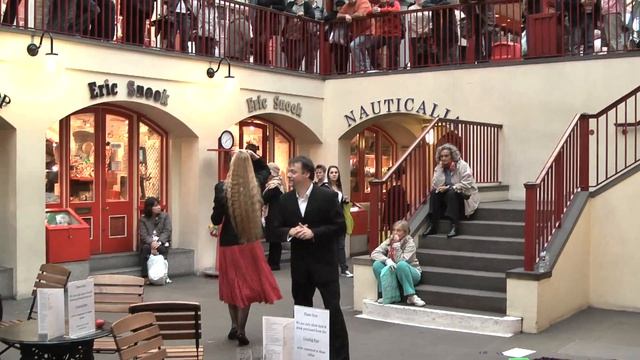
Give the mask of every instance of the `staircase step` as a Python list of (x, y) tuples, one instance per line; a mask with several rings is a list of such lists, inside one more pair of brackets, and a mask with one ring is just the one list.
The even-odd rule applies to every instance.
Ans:
[(523, 266), (524, 256), (495, 254), (474, 252), (468, 252), (426, 249), (417, 249), (417, 256), (420, 263), (424, 266), (428, 266), (469, 270), (476, 270), (492, 272), (503, 272)]
[(452, 287), (428, 285), (417, 285), (416, 292), (427, 304), (465, 309), (472, 309), (493, 312), (503, 314), (506, 312), (506, 293), (500, 292), (456, 288)]
[(0, 266), (0, 297), (3, 299), (9, 298), (14, 296), (13, 275), (13, 270), (12, 268)]
[(458, 288), (470, 289), (500, 292), (506, 292), (506, 280), (505, 273), (501, 272), (492, 272), (436, 267), (423, 267), (421, 283), (427, 285), (446, 286)]
[(424, 307), (406, 306), (398, 304), (383, 305), (371, 300), (363, 300), (363, 313), (357, 317), (394, 323), (438, 329), (473, 333), (496, 336), (507, 337), (520, 333), (522, 329), (522, 319), (497, 313), (489, 313), (473, 311), (466, 311), (445, 307), (439, 307), (429, 304)]
[(109, 269), (104, 269), (90, 272), (90, 275), (106, 275), (104, 274), (122, 275), (141, 276), (142, 271), (140, 266), (134, 266), (130, 267), (126, 267)]
[[(485, 236), (519, 238), (524, 238), (524, 222), (498, 221), (474, 220), (469, 221), (460, 221), (458, 225), (458, 234), (462, 235)], [(438, 227), (438, 233), (447, 234), (450, 230), (451, 224), (449, 220), (440, 220)]]
[(524, 239), (499, 237), (483, 236), (461, 235), (452, 238), (448, 238), (443, 234), (435, 234), (427, 236), (423, 235), (419, 243), (419, 248), (455, 251), (491, 253), (509, 255), (523, 255), (524, 251)]
[(478, 196), (481, 202), (482, 203), (498, 201), (505, 201), (508, 199), (509, 191), (509, 186), (498, 183), (496, 184), (478, 184), (478, 189), (479, 193)]
[(481, 203), (479, 207), (473, 215), (473, 220), (486, 221), (503, 221), (524, 222), (524, 202), (516, 201), (501, 201), (497, 202)]
[(92, 255), (89, 260), (90, 273), (103, 270), (123, 268), (139, 266), (140, 256), (138, 252), (123, 252), (119, 253)]

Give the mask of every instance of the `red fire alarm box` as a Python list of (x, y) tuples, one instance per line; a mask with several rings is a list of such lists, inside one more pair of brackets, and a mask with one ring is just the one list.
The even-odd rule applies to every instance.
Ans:
[(88, 260), (90, 256), (90, 244), (89, 236), (90, 232), (89, 225), (85, 222), (71, 209), (63, 208), (65, 209), (46, 209), (46, 257), (48, 263), (56, 263)]

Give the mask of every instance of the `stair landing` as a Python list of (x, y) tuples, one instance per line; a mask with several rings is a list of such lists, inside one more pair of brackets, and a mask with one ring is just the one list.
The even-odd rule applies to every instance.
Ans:
[(497, 313), (484, 312), (465, 310), (464, 312), (457, 309), (427, 305), (423, 307), (419, 307), (397, 304), (380, 304), (371, 300), (363, 300), (363, 314), (356, 317), (405, 325), (418, 326), (436, 329), (471, 333), (502, 337), (510, 337), (521, 332), (522, 328), (522, 319)]

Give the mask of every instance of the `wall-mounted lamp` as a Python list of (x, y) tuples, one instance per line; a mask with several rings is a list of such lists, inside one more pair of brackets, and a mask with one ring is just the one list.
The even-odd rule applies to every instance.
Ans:
[(49, 36), (50, 40), (50, 52), (49, 52), (44, 55), (59, 55), (56, 53), (54, 53), (53, 46), (53, 38), (51, 34), (46, 31), (41, 34), (39, 43), (37, 46), (34, 42), (30, 43), (27, 47), (27, 51), (29, 55), (33, 57), (37, 56), (40, 48), (41, 48), (43, 40), (44, 35), (46, 34)]
[(220, 70), (220, 67), (223, 61), (226, 61), (228, 68), (228, 75), (224, 77), (227, 78), (233, 78), (235, 77), (231, 75), (230, 68), (231, 70), (231, 65), (227, 57), (221, 57), (215, 70), (211, 65), (212, 64), (210, 61), (209, 67), (206, 72), (208, 78), (214, 78), (215, 74)]

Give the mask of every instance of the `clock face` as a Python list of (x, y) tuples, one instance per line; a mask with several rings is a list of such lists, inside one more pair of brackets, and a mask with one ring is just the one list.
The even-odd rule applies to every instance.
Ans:
[(221, 134), (220, 139), (220, 143), (222, 147), (222, 148), (227, 150), (232, 148), (234, 144), (234, 139), (233, 135), (230, 131), (226, 130)]

